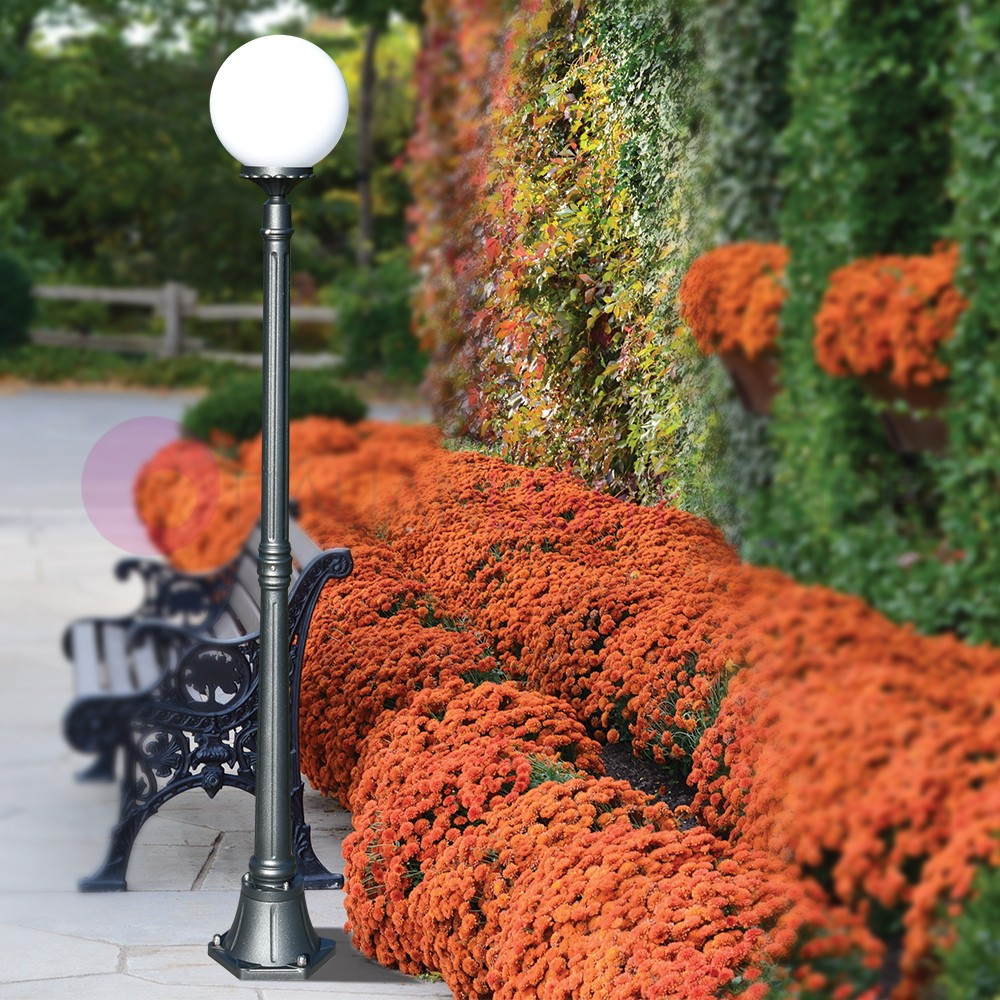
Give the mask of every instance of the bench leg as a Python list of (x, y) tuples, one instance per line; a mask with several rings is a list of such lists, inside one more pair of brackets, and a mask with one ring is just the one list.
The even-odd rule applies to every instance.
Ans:
[(291, 798), (292, 832), (293, 853), (298, 873), (302, 876), (306, 889), (344, 889), (344, 875), (330, 872), (319, 860), (312, 846), (310, 826), (304, 821), (303, 788), (301, 781), (293, 790)]
[(129, 809), (112, 830), (108, 852), (103, 863), (93, 875), (79, 879), (78, 884), (80, 891), (87, 892), (127, 891), (126, 872), (131, 852), (137, 835), (143, 824), (156, 811), (145, 809)]
[(110, 782), (115, 780), (115, 748), (100, 752), (94, 763), (75, 775), (75, 780), (82, 783), (87, 782)]

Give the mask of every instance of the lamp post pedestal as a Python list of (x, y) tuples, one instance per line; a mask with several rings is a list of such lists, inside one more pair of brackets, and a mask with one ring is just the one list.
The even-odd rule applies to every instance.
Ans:
[(290, 719), (288, 592), (292, 567), (289, 540), (289, 442), (288, 419), (289, 354), (289, 260), (292, 225), (287, 193), (303, 180), (313, 176), (311, 168), (242, 167), (241, 176), (259, 185), (270, 196), (264, 204), (262, 224), (264, 277), (262, 457), (260, 540), (258, 570), (261, 595), (261, 630), (258, 672), (258, 741), (255, 780), (255, 843), (248, 873), (244, 875), (236, 916), (230, 929), (209, 943), (208, 954), (241, 980), (289, 980), (309, 978), (334, 952), (334, 941), (318, 938), (307, 912), (303, 883), (291, 854), (291, 758)]
[(335, 945), (332, 940), (320, 938), (313, 928), (306, 906), (301, 876), (295, 876), (287, 889), (265, 890), (252, 888), (249, 877), (245, 875), (233, 926), (225, 934), (217, 935), (208, 948), (208, 954), (240, 980), (282, 981), (307, 979), (334, 955)]

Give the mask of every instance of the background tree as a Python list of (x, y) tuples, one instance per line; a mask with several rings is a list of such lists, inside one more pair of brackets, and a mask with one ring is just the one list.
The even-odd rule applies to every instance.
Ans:
[[(137, 285), (177, 279), (192, 285), (207, 299), (247, 298), (259, 294), (255, 273), (256, 250), (246, 234), (253, 231), (256, 205), (234, 175), (232, 162), (213, 135), (206, 103), (213, 76), (225, 56), (254, 33), (248, 16), (274, 6), (273, 0), (166, 0), (156, 4), (139, 0), (86, 0), (77, 4), (13, 0), (0, 16), (0, 248), (14, 248), (38, 280)], [(318, 169), (316, 180), (300, 190), (295, 263), (322, 287), (354, 266), (357, 218), (357, 164), (359, 145), (375, 149), (382, 168), (369, 183), (366, 242), (385, 249), (403, 242), (408, 189), (393, 162), (402, 152), (412, 123), (411, 70), (416, 51), (416, 33), (402, 25), (383, 30), (382, 53), (389, 69), (380, 83), (382, 109), (365, 142), (359, 143), (358, 122), (350, 122), (342, 143)], [(294, 21), (282, 29), (307, 35), (331, 53), (344, 70), (352, 95), (358, 93), (364, 53), (362, 32), (344, 20), (311, 25)]]
[(371, 176), (373, 165), (373, 130), (376, 88), (378, 83), (376, 54), (379, 37), (386, 31), (393, 13), (415, 23), (422, 21), (422, 0), (340, 0), (334, 4), (334, 12), (343, 15), (364, 28), (363, 56), (360, 83), (360, 105), (358, 111), (358, 174), (359, 219), (356, 252), (358, 267), (369, 271), (374, 262), (375, 242)]

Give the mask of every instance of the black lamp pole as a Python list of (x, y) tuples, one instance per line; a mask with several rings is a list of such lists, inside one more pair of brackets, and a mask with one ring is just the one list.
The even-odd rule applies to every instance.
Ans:
[(313, 176), (312, 168), (243, 167), (240, 176), (256, 183), (269, 195), (263, 207), (263, 392), (261, 530), (258, 565), (261, 611), (254, 854), (242, 882), (240, 899), (232, 927), (209, 943), (208, 954), (240, 979), (257, 980), (308, 979), (334, 952), (334, 941), (318, 937), (307, 912), (303, 884), (291, 852), (291, 767), (288, 595), (292, 567), (289, 540), (289, 445), (288, 414), (290, 301), (289, 276), (291, 209), (286, 196), (298, 183)]

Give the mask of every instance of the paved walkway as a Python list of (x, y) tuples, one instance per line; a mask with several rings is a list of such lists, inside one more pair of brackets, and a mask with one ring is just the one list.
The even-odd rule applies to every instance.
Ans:
[[(211, 1000), (238, 996), (273, 1000), (294, 990), (331, 997), (451, 997), (442, 983), (426, 983), (380, 967), (353, 950), (342, 929), (345, 917), (342, 891), (311, 892), (306, 896), (314, 926), (337, 943), (337, 956), (309, 983), (240, 984), (207, 956), (206, 946), (212, 935), (227, 929), (235, 913), (239, 881), (252, 851), (253, 801), (247, 794), (226, 788), (213, 801), (193, 790), (178, 797), (147, 823), (138, 840), (128, 873), (129, 893), (81, 894), (75, 891), (77, 878), (94, 870), (102, 858), (116, 811), (116, 786), (74, 783), (73, 777), (89, 760), (70, 751), (61, 736), (60, 719), (72, 696), (71, 669), (58, 649), (62, 627), (75, 615), (128, 613), (138, 601), (138, 584), (114, 581), (110, 569), (123, 552), (101, 535), (89, 519), (81, 501), (81, 473), (90, 450), (109, 429), (135, 417), (177, 418), (190, 396), (174, 393), (0, 389), (0, 777), (0, 850), (4, 871), (0, 886), (0, 995), (7, 1000)], [(351, 818), (314, 792), (305, 803), (318, 855), (333, 870), (343, 870), (340, 848)]]

